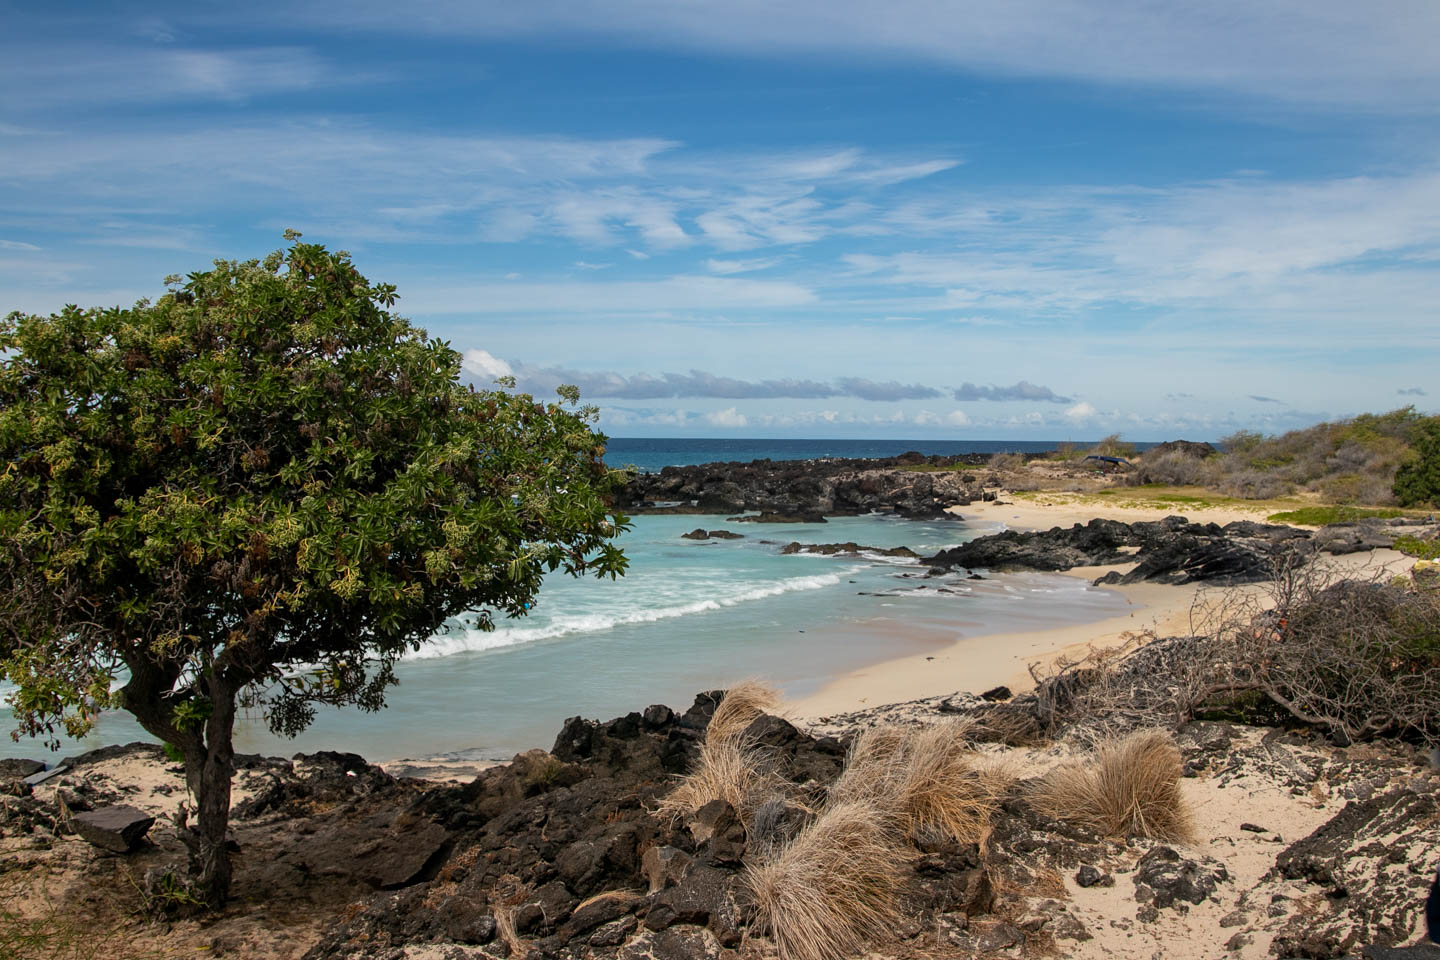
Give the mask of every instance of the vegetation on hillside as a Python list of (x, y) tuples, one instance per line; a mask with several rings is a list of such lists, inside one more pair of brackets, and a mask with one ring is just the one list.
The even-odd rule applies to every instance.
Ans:
[(1222, 452), (1204, 459), (1177, 450), (1143, 457), (1128, 479), (1133, 484), (1158, 483), (1204, 486), (1243, 499), (1269, 499), (1299, 492), (1313, 494), (1327, 503), (1416, 506), (1440, 500), (1440, 417), (1420, 415), (1412, 406), (1381, 414), (1368, 414), (1272, 436), (1242, 430), (1221, 440)]

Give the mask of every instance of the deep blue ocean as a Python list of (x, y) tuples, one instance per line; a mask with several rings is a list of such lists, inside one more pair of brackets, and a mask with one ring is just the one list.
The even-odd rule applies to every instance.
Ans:
[[(855, 542), (876, 547), (908, 546), (925, 556), (1000, 528), (962, 521), (907, 521), (884, 516), (837, 518), (818, 525), (729, 524), (744, 539), (689, 541), (679, 535), (696, 527), (726, 528), (725, 516), (638, 516), (619, 542), (630, 560), (629, 574), (617, 581), (575, 580), (557, 575), (546, 581), (532, 613), (485, 634), (453, 624), (396, 669), (401, 683), (389, 692), (389, 707), (377, 713), (321, 708), (315, 723), (294, 741), (271, 736), (259, 715), (245, 718), (237, 725), (237, 749), (274, 755), (328, 749), (357, 752), (373, 760), (446, 756), (464, 760), (505, 759), (524, 748), (550, 747), (565, 718), (576, 715), (605, 720), (657, 702), (686, 707), (696, 693), (752, 676), (771, 680), (789, 696), (804, 696), (837, 675), (866, 665), (947, 645), (958, 639), (1101, 619), (1125, 612), (1124, 598), (1075, 578), (1048, 574), (1002, 574), (977, 582), (959, 576), (919, 580), (920, 564), (876, 556), (852, 558), (780, 554), (787, 542)], [(876, 440), (671, 440), (614, 438), (606, 462), (654, 471), (668, 465), (730, 460), (889, 456), (912, 450), (938, 454), (1053, 449), (1055, 442)], [(106, 714), (95, 734), (52, 755), (36, 742), (0, 738), (0, 755), (50, 759), (105, 744), (150, 738), (124, 713)], [(953, 689), (968, 689), (967, 678), (957, 672)]]

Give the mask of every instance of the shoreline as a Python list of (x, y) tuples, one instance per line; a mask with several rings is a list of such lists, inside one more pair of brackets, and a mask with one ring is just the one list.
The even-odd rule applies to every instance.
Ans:
[[(900, 657), (837, 675), (816, 692), (786, 704), (788, 716), (800, 721), (819, 722), (830, 716), (959, 692), (978, 693), (1004, 684), (1015, 694), (1034, 688), (1030, 668), (1125, 643), (1135, 634), (1174, 635), (1190, 632), (1204, 593), (1232, 597), (1235, 591), (1263, 592), (1264, 584), (1234, 586), (1141, 584), (1099, 586), (1120, 594), (1133, 608), (1128, 614), (1099, 621), (1030, 631), (1012, 631), (961, 637), (931, 654)], [(970, 522), (988, 522), (1013, 530), (1041, 530), (1087, 523), (1092, 519), (1155, 520), (1178, 514), (1198, 523), (1264, 519), (1265, 508), (1215, 507), (1167, 510), (1067, 502), (1025, 502), (978, 503), (954, 510)], [(1415, 559), (1393, 550), (1376, 550), (1330, 558), (1326, 561), (1350, 576), (1372, 572), (1406, 573)], [(1111, 571), (1128, 572), (1134, 564), (1075, 567), (1062, 574), (1091, 581)]]

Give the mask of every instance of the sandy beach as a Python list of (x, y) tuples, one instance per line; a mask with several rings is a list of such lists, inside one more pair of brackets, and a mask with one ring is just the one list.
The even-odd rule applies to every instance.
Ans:
[[(1221, 588), (1194, 584), (1180, 586), (1146, 583), (1099, 588), (1118, 592), (1131, 608), (1125, 615), (1089, 623), (1042, 630), (959, 637), (941, 649), (891, 660), (841, 674), (817, 691), (790, 703), (788, 713), (797, 719), (815, 719), (871, 707), (964, 691), (979, 692), (1003, 684), (1018, 693), (1034, 686), (1029, 667), (1124, 643), (1139, 633), (1165, 636), (1189, 634), (1219, 590), (1263, 591), (1262, 585)], [(960, 510), (968, 520), (1003, 524), (1009, 529), (1036, 530), (1087, 522), (1098, 517), (1123, 521), (1156, 520), (1179, 512), (1193, 522), (1228, 523), (1237, 520), (1264, 520), (1264, 508), (1214, 507), (1190, 511), (1138, 508), (1081, 501), (1061, 495), (1017, 502), (974, 504)], [(1328, 560), (1351, 575), (1382, 569), (1399, 574), (1408, 570), (1414, 559), (1392, 550), (1377, 550)], [(1065, 574), (1091, 581), (1111, 571), (1127, 572), (1133, 565), (1075, 567)]]

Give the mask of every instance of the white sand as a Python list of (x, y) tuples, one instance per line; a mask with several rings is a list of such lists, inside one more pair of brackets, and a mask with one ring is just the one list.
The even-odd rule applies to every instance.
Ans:
[[(1079, 656), (1089, 649), (1122, 644), (1136, 634), (1149, 631), (1158, 636), (1189, 634), (1201, 616), (1196, 603), (1209, 604), (1220, 595), (1197, 585), (1136, 584), (1103, 587), (1120, 593), (1132, 607), (1129, 614), (1097, 622), (1051, 629), (960, 638), (942, 649), (883, 662), (838, 676), (815, 693), (788, 704), (787, 714), (800, 719), (813, 719), (876, 706), (963, 691), (978, 692), (1003, 684), (1018, 692), (1032, 687), (1030, 668), (1063, 656)], [(966, 518), (1003, 522), (1011, 528), (1040, 529), (1084, 523), (1098, 516), (1115, 520), (1156, 519), (1175, 512), (1103, 505), (1027, 501), (1023, 503), (977, 504), (959, 509)], [(1355, 574), (1380, 569), (1402, 574), (1415, 561), (1393, 550), (1378, 550), (1332, 559), (1336, 566)], [(1193, 522), (1227, 523), (1239, 519), (1264, 520), (1262, 507), (1250, 512), (1228, 507), (1183, 513)], [(1092, 580), (1113, 569), (1126, 572), (1132, 565), (1074, 568), (1067, 574)], [(1262, 586), (1246, 586), (1230, 590), (1264, 591)]]

